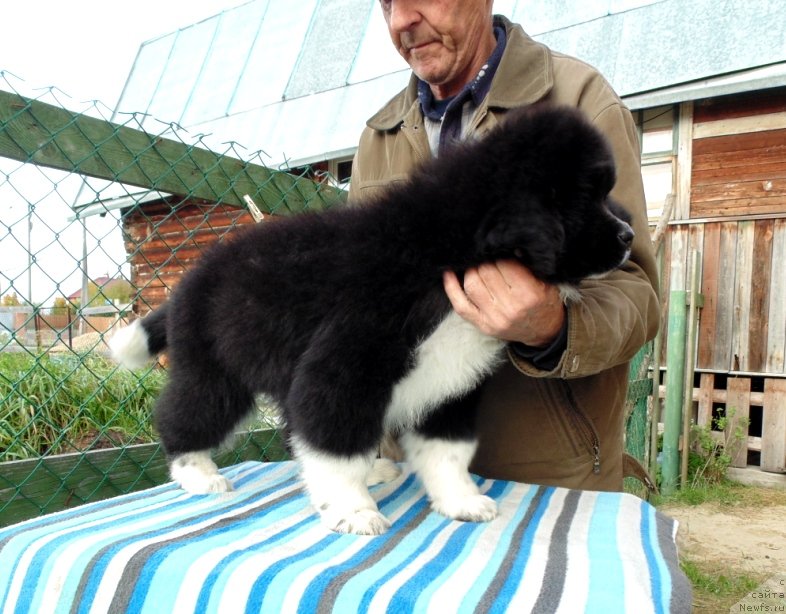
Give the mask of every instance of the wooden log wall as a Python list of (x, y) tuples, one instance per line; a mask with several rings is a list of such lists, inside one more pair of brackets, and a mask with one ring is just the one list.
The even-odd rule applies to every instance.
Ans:
[(228, 236), (234, 229), (254, 222), (250, 214), (236, 207), (193, 200), (180, 203), (158, 202), (143, 207), (123, 217), (123, 226), (126, 251), (129, 255), (131, 266), (131, 282), (139, 293), (134, 302), (134, 310), (141, 316), (162, 303), (185, 272), (211, 244)]

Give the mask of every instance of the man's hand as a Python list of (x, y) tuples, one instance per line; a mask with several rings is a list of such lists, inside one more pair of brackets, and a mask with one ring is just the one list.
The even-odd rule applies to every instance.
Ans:
[(555, 339), (562, 327), (566, 316), (565, 308), (556, 287), (536, 279), (528, 269), (515, 260), (500, 260), (467, 270), (464, 276), (463, 288), (454, 272), (448, 271), (443, 276), (444, 289), (456, 312), (479, 328), (483, 333), (508, 341), (516, 341), (532, 347), (546, 347)]

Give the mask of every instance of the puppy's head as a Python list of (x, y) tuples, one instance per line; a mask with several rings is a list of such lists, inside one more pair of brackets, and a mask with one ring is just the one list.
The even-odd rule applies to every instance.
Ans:
[(617, 268), (627, 260), (634, 236), (629, 214), (608, 196), (615, 182), (615, 167), (610, 149), (602, 135), (574, 109), (544, 107), (515, 113), (496, 136), (504, 171), (497, 176), (493, 190), (495, 203), (488, 212), (476, 235), (479, 250), (491, 258), (516, 258), (529, 268), (537, 278), (551, 283), (575, 284), (584, 278), (601, 275)]

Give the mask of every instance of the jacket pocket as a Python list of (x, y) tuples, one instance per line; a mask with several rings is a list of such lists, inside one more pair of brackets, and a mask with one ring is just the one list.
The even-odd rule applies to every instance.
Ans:
[(595, 426), (579, 405), (568, 382), (561, 379), (541, 379), (537, 380), (544, 398), (548, 399), (554, 413), (554, 417), (563, 422), (566, 432), (578, 449), (590, 454), (593, 460), (593, 474), (599, 474), (601, 469), (600, 452), (600, 440)]

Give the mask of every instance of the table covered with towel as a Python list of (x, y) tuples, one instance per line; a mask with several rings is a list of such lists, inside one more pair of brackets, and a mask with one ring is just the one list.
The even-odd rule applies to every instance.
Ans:
[(500, 516), (490, 523), (467, 523), (449, 520), (431, 511), (423, 488), (405, 464), (400, 478), (370, 489), (392, 526), (386, 534), (374, 537), (334, 534), (324, 527), (307, 499), (294, 462), (268, 463), (246, 462), (221, 470), (235, 484), (235, 492), (217, 495), (189, 495), (172, 483), (0, 528), (0, 602), (3, 612), (168, 612), (506, 612), (690, 612), (690, 585), (679, 569), (675, 541), (676, 523), (631, 494), (589, 492), (476, 478), (481, 490), (498, 502)]

